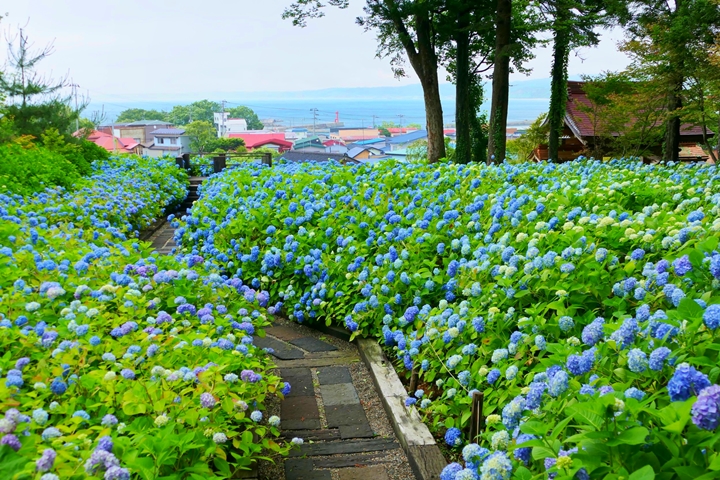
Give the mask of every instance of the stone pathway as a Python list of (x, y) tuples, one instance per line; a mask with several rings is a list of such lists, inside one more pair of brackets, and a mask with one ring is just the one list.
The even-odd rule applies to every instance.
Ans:
[[(272, 350), (279, 376), (291, 383), (291, 393), (279, 404), (267, 408), (279, 410), (268, 414), (280, 414), (282, 435), (287, 440), (298, 437), (304, 440), (302, 447), (293, 450), (289, 457), (276, 464), (260, 462), (258, 479), (278, 480), (415, 480), (405, 453), (399, 445), (368, 371), (362, 363), (356, 345), (287, 320), (275, 317), (273, 326), (265, 330), (267, 336), (254, 338), (255, 345)], [(171, 254), (176, 245), (173, 239), (174, 230), (167, 221), (148, 239), (160, 254)], [(196, 190), (202, 179), (192, 177), (193, 198), (188, 198), (183, 206), (188, 208), (197, 197)]]
[(265, 348), (272, 348), (281, 377), (291, 383), (291, 392), (280, 404), (281, 427), (285, 438), (300, 437), (305, 443), (284, 461), (284, 479), (289, 480), (369, 480), (415, 480), (407, 459), (396, 438), (365, 366), (361, 361), (355, 345), (283, 319), (276, 318), (273, 326), (267, 329), (265, 338), (255, 337), (255, 344)]
[(174, 230), (167, 221), (147, 240), (153, 244), (153, 246), (157, 252), (163, 255), (167, 255), (171, 254), (176, 245), (173, 238), (174, 236)]

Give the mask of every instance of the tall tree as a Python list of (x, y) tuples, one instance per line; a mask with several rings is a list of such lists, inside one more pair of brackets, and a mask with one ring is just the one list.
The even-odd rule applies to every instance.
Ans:
[(557, 161), (565, 114), (567, 98), (568, 64), (571, 51), (577, 47), (596, 45), (599, 40), (599, 36), (595, 29), (600, 26), (606, 25), (619, 14), (619, 4), (615, 5), (613, 1), (593, 0), (543, 0), (539, 5), (542, 13), (548, 20), (549, 28), (553, 36), (553, 53), (551, 71), (551, 95), (548, 116), (549, 131), (548, 148), (548, 158), (552, 161)]
[(483, 100), (482, 74), (492, 68), (491, 54), (494, 43), (494, 0), (481, 0), (470, 2), (463, 0), (446, 0), (447, 13), (438, 23), (437, 30), (440, 35), (442, 61), (456, 87), (456, 112), (455, 116), (456, 144), (454, 160), (459, 163), (466, 163), (472, 160), (479, 161), (479, 156), (485, 157), (484, 152), (479, 155), (476, 140), (486, 134), (478, 121), (478, 111)]
[(212, 147), (217, 139), (217, 132), (212, 123), (204, 120), (194, 120), (194, 121), (185, 126), (185, 133), (190, 139), (190, 147), (193, 152), (196, 152), (201, 155), (209, 151)]
[[(423, 89), (428, 137), (428, 162), (433, 163), (446, 156), (443, 127), (443, 114), (439, 88), (438, 69), (439, 65), (438, 52), (438, 40), (435, 23), (439, 15), (443, 13), (444, 2), (440, 0), (366, 0), (365, 16), (357, 19), (358, 24), (369, 30), (375, 30), (378, 41), (377, 56), (390, 58), (394, 73), (399, 77), (405, 75), (404, 58), (406, 57), (419, 79)], [(324, 16), (323, 8), (328, 5), (344, 8), (348, 6), (349, 0), (297, 0), (284, 11), (283, 18), (291, 18), (294, 25), (305, 26), (308, 19)]]
[(628, 25), (628, 40), (623, 48), (634, 58), (630, 70), (643, 75), (650, 75), (663, 82), (666, 101), (665, 130), (663, 153), (663, 160), (679, 160), (680, 129), (684, 112), (683, 106), (693, 82), (693, 76), (697, 79), (702, 65), (708, 61), (708, 55), (720, 31), (720, 5), (710, 0), (638, 0), (633, 3), (633, 16)]
[(171, 111), (167, 113), (166, 120), (175, 125), (186, 125), (194, 121), (205, 121), (212, 124), (214, 121), (214, 113), (222, 111), (219, 103), (207, 100), (200, 100), (187, 105), (179, 105), (174, 107)]
[(501, 162), (505, 159), (506, 151), (506, 133), (509, 92), (509, 82), (511, 47), (512, 11), (512, 0), (497, 0), (496, 23), (496, 37), (494, 63), (492, 79), (492, 95), (490, 117), (490, 133), (488, 147), (488, 161)]
[(47, 130), (53, 128), (64, 134), (69, 134), (74, 128), (75, 121), (84, 105), (76, 110), (70, 106), (70, 96), (63, 93), (63, 88), (69, 85), (66, 79), (54, 80), (37, 73), (37, 64), (53, 52), (52, 44), (38, 51), (32, 51), (26, 34), (21, 28), (16, 36), (8, 40), (9, 65), (10, 69), (0, 76), (0, 98), (6, 98), (4, 104), (0, 105), (0, 112), (11, 120), (17, 133), (21, 135), (29, 135), (39, 138)]
[(237, 106), (239, 107), (234, 107), (227, 110), (228, 114), (230, 118), (241, 118), (246, 120), (247, 124), (249, 130), (262, 130), (264, 127), (257, 114), (250, 108), (246, 106)]

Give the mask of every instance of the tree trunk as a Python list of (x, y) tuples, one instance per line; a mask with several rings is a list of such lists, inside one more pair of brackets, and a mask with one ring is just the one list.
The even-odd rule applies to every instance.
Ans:
[(668, 161), (678, 161), (680, 149), (680, 118), (678, 112), (682, 107), (682, 100), (680, 95), (682, 90), (683, 78), (678, 78), (674, 81), (673, 90), (669, 93), (667, 106), (668, 110), (668, 117), (665, 126), (665, 135), (663, 153), (663, 160)]
[(419, 58), (420, 70), (414, 68), (420, 79), (423, 89), (428, 137), (428, 163), (434, 163), (446, 156), (444, 137), (444, 127), (442, 107), (439, 89), (437, 56), (434, 48), (431, 22), (427, 11), (420, 10), (415, 16), (417, 37), (417, 53)]
[(554, 32), (553, 55), (553, 60), (551, 72), (551, 94), (548, 118), (549, 131), (548, 150), (548, 161), (559, 161), (559, 150), (564, 123), (567, 97), (567, 67), (569, 55), (569, 34), (567, 24), (568, 11), (563, 4), (563, 2), (559, 2), (553, 27)]
[(413, 15), (415, 31), (415, 41), (408, 30), (403, 18), (400, 14), (397, 3), (392, 0), (383, 0), (385, 5), (396, 30), (400, 41), (407, 54), (410, 63), (418, 77), (423, 88), (424, 99), (426, 114), (426, 126), (428, 134), (428, 163), (434, 163), (446, 156), (444, 139), (442, 106), (440, 98), (438, 75), (438, 62), (434, 43), (435, 35), (432, 28), (432, 21), (428, 9), (420, 4)]
[(472, 117), (473, 113), (471, 96), (471, 80), (469, 47), (470, 37), (468, 30), (469, 19), (466, 11), (462, 11), (458, 15), (456, 42), (456, 137), (455, 163), (469, 163), (472, 159), (472, 143), (471, 139)]
[(512, 6), (512, 0), (498, 0), (497, 5), (496, 42), (493, 75), (489, 140), (488, 147), (488, 162), (500, 163), (505, 160), (506, 148), (506, 135), (509, 89), (509, 76)]

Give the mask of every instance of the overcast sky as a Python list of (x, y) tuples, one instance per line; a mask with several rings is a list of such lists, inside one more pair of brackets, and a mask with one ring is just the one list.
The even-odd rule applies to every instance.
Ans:
[[(9, 14), (0, 24), (5, 32), (25, 25), (31, 41), (40, 47), (53, 40), (56, 53), (40, 64), (40, 70), (58, 75), (66, 73), (95, 99), (137, 99), (155, 95), (162, 96), (230, 92), (310, 90), (326, 88), (388, 86), (419, 83), (413, 75), (399, 81), (393, 77), (387, 60), (375, 58), (376, 41), (373, 34), (354, 24), (355, 17), (361, 14), (362, 0), (354, 0), (346, 11), (331, 9), (325, 18), (312, 21), (303, 30), (281, 19), (281, 13), (290, 0), (144, 0), (125, 0), (110, 2), (83, 0), (4, 0), (0, 10)], [(599, 48), (585, 49), (570, 59), (569, 73), (573, 75), (623, 69), (628, 59), (617, 50), (616, 43), (621, 37), (619, 31), (604, 35)], [(515, 75), (514, 80), (549, 77), (550, 49), (544, 48), (536, 50), (536, 59), (527, 65), (533, 68), (531, 76)]]

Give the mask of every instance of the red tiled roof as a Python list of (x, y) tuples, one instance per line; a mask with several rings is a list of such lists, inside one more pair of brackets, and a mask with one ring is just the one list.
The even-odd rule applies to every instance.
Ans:
[(418, 130), (417, 128), (407, 127), (392, 127), (394, 128), (390, 128), (386, 129), (392, 134), (390, 135), (403, 134), (410, 133), (410, 132)]
[[(586, 112), (588, 108), (592, 108), (593, 104), (584, 91), (584, 86), (585, 82), (575, 81), (568, 81), (568, 98), (566, 106), (566, 120), (570, 128), (576, 136), (583, 137), (594, 137), (595, 133), (592, 121)], [(702, 127), (696, 125), (686, 124), (682, 124), (680, 130), (680, 136), (698, 136), (702, 135)], [(629, 117), (629, 122), (634, 122), (635, 118)], [(708, 131), (711, 136), (712, 132)]]
[(273, 144), (279, 147), (288, 149), (292, 146), (292, 142), (287, 141), (283, 140), (273, 139), (266, 139), (268, 140), (259, 141), (254, 143), (250, 146), (246, 145), (246, 148), (252, 149), (261, 147), (267, 145)]
[(326, 146), (334, 146), (339, 145), (344, 146), (345, 144), (344, 142), (340, 140), (331, 139), (323, 142), (323, 145)]
[(284, 133), (280, 132), (281, 133), (230, 133), (228, 138), (242, 138), (245, 142), (245, 146), (248, 148), (255, 148), (261, 145), (267, 144), (271, 141), (279, 146), (288, 147), (288, 148), (292, 146), (291, 142), (285, 140)]
[(136, 147), (138, 144), (133, 138), (122, 138), (114, 137), (111, 135), (100, 131), (94, 130), (88, 135), (87, 140), (92, 142), (102, 147), (111, 152), (132, 153), (132, 149)]

